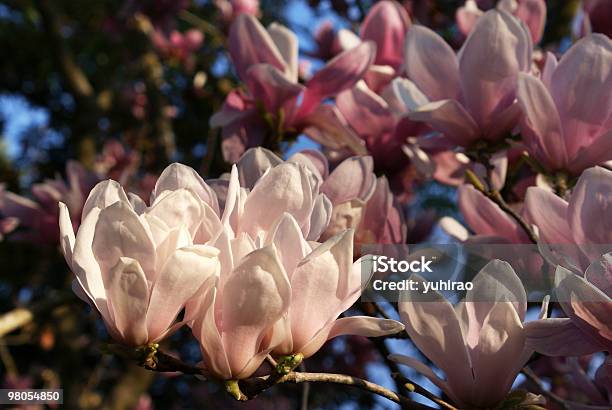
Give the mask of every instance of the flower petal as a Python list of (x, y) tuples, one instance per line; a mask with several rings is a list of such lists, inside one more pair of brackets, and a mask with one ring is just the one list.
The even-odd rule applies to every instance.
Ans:
[(378, 337), (398, 333), (404, 330), (404, 326), (399, 322), (394, 320), (377, 318), (366, 316), (354, 316), (350, 317), (343, 317), (332, 322), (316, 334), (312, 340), (304, 346), (300, 348), (294, 348), (295, 351), (303, 354), (306, 359), (316, 353), (326, 341), (336, 337), (344, 335), (355, 335), (367, 337)]
[(154, 203), (155, 199), (165, 191), (174, 191), (183, 188), (195, 192), (200, 199), (211, 207), (219, 215), (220, 215), (217, 197), (214, 191), (193, 168), (187, 166), (179, 163), (174, 163), (166, 167), (158, 179), (151, 197), (151, 203)]
[(360, 37), (365, 41), (370, 40), (376, 44), (377, 50), (375, 62), (379, 65), (388, 65), (397, 68), (402, 64), (402, 54), (401, 50), (404, 43), (404, 39), (406, 32), (410, 26), (410, 19), (406, 11), (401, 4), (394, 1), (385, 1), (387, 0), (376, 3), (372, 6), (361, 25), (360, 32)]
[(150, 341), (147, 330), (147, 308), (149, 304), (149, 296), (147, 280), (143, 271), (137, 260), (127, 257), (119, 257), (116, 264), (111, 268), (108, 275), (107, 292), (109, 307), (112, 307), (113, 323), (121, 334), (124, 343), (134, 346), (142, 346)]
[(549, 356), (581, 356), (594, 353), (601, 350), (601, 346), (589, 340), (581, 330), (568, 318), (552, 318), (530, 321), (524, 325), (525, 332), (527, 336), (526, 346), (542, 354)]
[(459, 68), (458, 61), (452, 48), (435, 32), (424, 26), (414, 25), (407, 34), (404, 53), (405, 67), (408, 79), (413, 81), (422, 92), (432, 101), (447, 99), (456, 99), (460, 91)]
[(366, 202), (372, 194), (375, 187), (376, 177), (373, 172), (374, 168), (373, 158), (367, 155), (362, 157), (352, 157), (345, 160), (333, 171), (321, 186), (320, 191), (326, 195), (331, 201), (335, 205), (355, 199), (359, 199)]
[[(117, 202), (99, 212), (99, 217), (95, 226), (95, 231), (91, 245), (96, 260), (104, 278), (117, 264), (122, 256), (138, 261), (146, 275), (152, 280), (155, 274), (156, 254), (151, 232), (145, 226), (142, 221), (127, 202)], [(80, 228), (77, 237), (77, 247), (79, 240)]]
[(395, 122), (387, 104), (383, 99), (372, 91), (364, 84), (361, 82), (356, 86), (337, 95), (336, 100), (336, 105), (351, 126), (358, 134), (364, 138), (372, 137), (377, 139), (380, 134), (392, 131), (392, 127)]
[(551, 85), (551, 93), (558, 109), (563, 125), (569, 156), (572, 157), (578, 150), (582, 146), (593, 138), (609, 120), (612, 114), (612, 97), (609, 91), (612, 87), (612, 40), (601, 34), (593, 34), (580, 40), (563, 55), (552, 76)]
[(83, 207), (81, 222), (85, 219), (86, 215), (90, 212), (93, 207), (97, 207), (103, 209), (119, 201), (129, 202), (129, 200), (120, 184), (116, 181), (112, 180), (107, 180), (99, 183), (91, 190), (87, 199)]
[(550, 244), (568, 244), (573, 243), (572, 232), (568, 223), (568, 206), (567, 202), (553, 193), (542, 188), (534, 187), (529, 187), (525, 196), (524, 209), (526, 219), (532, 224), (535, 224), (538, 228), (539, 237), (542, 242)]
[(230, 28), (229, 39), (229, 51), (239, 77), (244, 80), (246, 77), (246, 73), (250, 66), (261, 63), (270, 64), (283, 72), (287, 69), (287, 65), (282, 55), (270, 35), (261, 24), (256, 17), (246, 14), (241, 14), (236, 17)]
[(218, 276), (219, 262), (217, 258), (219, 251), (215, 248), (203, 245), (196, 245), (177, 249), (167, 261), (152, 287), (149, 307), (147, 313), (147, 323), (149, 338), (156, 340), (170, 327), (185, 304), (198, 290), (205, 281)]
[(292, 215), (285, 213), (277, 222), (275, 226), (270, 232), (267, 240), (267, 244), (274, 244), (290, 281), (292, 275), (298, 264), (311, 250), (310, 247), (303, 237), (302, 231)]
[(268, 27), (267, 31), (272, 39), (283, 58), (286, 64), (286, 69), (285, 74), (290, 81), (297, 83), (298, 79), (298, 40), (296, 35), (289, 28), (277, 23), (271, 23)]
[(461, 104), (454, 100), (442, 100), (427, 104), (408, 114), (408, 116), (411, 120), (424, 122), (431, 126), (433, 129), (442, 133), (450, 140), (460, 146), (467, 146), (480, 138), (480, 130), (474, 120)]
[(292, 296), (292, 303), (289, 311), (292, 330), (294, 348), (299, 348), (306, 345), (328, 322), (335, 320), (340, 313), (339, 309), (345, 300), (354, 293), (354, 284), (349, 277), (352, 270), (353, 231), (349, 230), (335, 236), (313, 250), (313, 252), (301, 261), (291, 278)]
[(532, 155), (551, 171), (565, 168), (568, 164), (568, 157), (560, 118), (553, 100), (543, 83), (538, 79), (530, 75), (520, 73), (518, 79), (518, 86), (517, 97), (524, 114), (521, 124), (521, 131), (523, 139)]
[(262, 104), (266, 111), (277, 116), (280, 110), (284, 110), (285, 115), (291, 117), (293, 114), (291, 103), (297, 103), (297, 96), (305, 89), (302, 85), (292, 82), (280, 71), (275, 67), (269, 64), (257, 64), (252, 66), (247, 70), (245, 82), (254, 99)]
[(306, 90), (303, 97), (302, 106), (303, 113), (309, 113), (324, 99), (337, 94), (344, 90), (352, 87), (356, 82), (362, 78), (366, 71), (373, 62), (375, 54), (375, 45), (371, 42), (364, 42), (359, 45), (349, 50), (343, 52), (331, 60), (320, 70), (316, 72), (313, 76), (306, 84)]
[(460, 53), (459, 61), (462, 95), (467, 108), (476, 123), (484, 127), (488, 126), (493, 116), (502, 111), (514, 101), (515, 95), (517, 76), (520, 71), (530, 70), (531, 64), (532, 43), (530, 35), (517, 19), (503, 11), (491, 10), (481, 17), (466, 41)]
[(578, 175), (587, 168), (598, 165), (602, 165), (606, 162), (612, 160), (612, 129), (595, 138), (589, 145), (578, 150), (575, 157), (568, 165), (568, 170), (572, 172), (574, 175)]
[(72, 257), (73, 251), (75, 244), (75, 238), (74, 229), (70, 217), (69, 211), (67, 207), (63, 202), (59, 202), (59, 217), (60, 239), (60, 246), (68, 265), (72, 270)]
[(502, 236), (516, 243), (527, 243), (527, 238), (525, 233), (515, 220), (507, 214), (497, 205), (478, 191), (471, 185), (461, 185), (458, 190), (458, 204), (463, 216), (471, 229), (476, 233), (482, 235), (495, 235)]
[(260, 342), (271, 327), (287, 311), (291, 297), (291, 289), (285, 272), (273, 246), (269, 246), (254, 251), (245, 257), (228, 278), (223, 289), (222, 307), (223, 323), (222, 339), (232, 373), (237, 374), (246, 366), (250, 359), (258, 353)]
[[(400, 294), (400, 300), (398, 307), (401, 320), (406, 327), (406, 331), (419, 350), (437, 366), (445, 372), (448, 382), (454, 386), (463, 386), (467, 390), (472, 383), (471, 363), (459, 320), (453, 308), (447, 300), (436, 291), (431, 291), (426, 294), (416, 291), (405, 291)], [(424, 279), (418, 275), (414, 274), (409, 278), (419, 284), (419, 289), (424, 289)]]
[(244, 205), (244, 212), (241, 218), (240, 230), (249, 233), (253, 238), (257, 237), (258, 232), (267, 232), (285, 212), (292, 214), (303, 229), (309, 221), (315, 199), (314, 195), (316, 191), (318, 182), (312, 172), (305, 167), (294, 163), (284, 163), (273, 168), (260, 179), (248, 196)]
[(573, 189), (568, 209), (568, 219), (575, 242), (592, 260), (597, 259), (603, 254), (598, 244), (604, 245), (612, 244), (612, 172), (602, 167), (594, 167), (584, 171)]
[(308, 234), (306, 239), (310, 241), (317, 241), (325, 231), (330, 223), (333, 213), (333, 206), (330, 200), (323, 194), (319, 194), (316, 198), (310, 220)]
[(278, 156), (268, 149), (261, 147), (247, 149), (236, 164), (239, 174), (240, 186), (252, 190), (258, 180), (268, 169), (276, 166), (283, 162)]

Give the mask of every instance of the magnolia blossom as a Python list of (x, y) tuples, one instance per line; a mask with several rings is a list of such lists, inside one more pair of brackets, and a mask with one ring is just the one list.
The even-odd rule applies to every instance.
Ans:
[[(506, 11), (514, 15), (525, 23), (528, 28), (534, 43), (539, 43), (543, 35), (546, 19), (546, 4), (544, 0), (501, 0), (497, 5), (497, 9)], [(478, 6), (477, 2), (473, 0), (467, 0), (464, 5), (457, 10), (456, 15), (456, 19), (457, 25), (462, 34), (467, 35), (471, 32), (474, 26), (478, 20), (484, 13)]]
[(145, 187), (148, 178), (140, 180), (135, 185), (131, 178), (138, 168), (139, 156), (135, 152), (128, 150), (119, 142), (115, 140), (105, 142), (101, 153), (95, 160), (92, 173), (76, 161), (69, 160), (66, 164), (66, 180), (58, 176), (53, 179), (47, 179), (40, 183), (33, 184), (31, 191), (31, 198), (21, 196), (6, 190), (4, 184), (0, 184), (0, 237), (10, 234), (10, 239), (20, 241), (46, 245), (54, 245), (58, 243), (59, 236), (57, 203), (61, 201), (67, 205), (71, 215), (75, 229), (78, 227), (84, 203), (89, 192), (101, 179), (108, 177), (119, 180), (122, 184), (129, 184), (139, 189)]
[[(406, 236), (406, 228), (402, 212), (392, 195), (385, 177), (376, 178), (371, 157), (366, 156), (346, 158), (330, 174), (328, 161), (320, 152), (312, 150), (304, 150), (293, 155), (286, 161), (301, 164), (307, 167), (320, 182), (321, 201), (328, 210), (329, 221), (319, 239), (324, 240), (349, 228), (355, 228), (356, 247), (354, 251), (359, 252), (359, 245), (373, 243), (404, 243)], [(252, 188), (260, 177), (271, 168), (284, 163), (281, 159), (269, 150), (260, 147), (247, 150), (237, 163), (238, 175), (242, 186)]]
[(583, 277), (577, 275), (561, 266), (557, 267), (555, 279), (555, 291), (558, 301), (568, 318), (556, 318), (544, 319), (528, 323), (526, 329), (529, 345), (537, 351), (550, 356), (579, 356), (601, 351), (612, 352), (612, 253), (608, 253), (588, 267)]
[[(430, 291), (426, 294), (416, 291), (404, 292), (400, 298), (399, 309), (401, 320), (405, 324), (407, 333), (420, 351), (445, 373), (446, 378), (441, 380), (429, 367), (414, 358), (395, 354), (389, 357), (393, 360), (412, 367), (426, 376), (463, 408), (491, 408), (500, 403), (507, 395), (515, 378), (533, 352), (525, 343), (526, 338), (523, 326), (527, 304), (525, 291), (521, 282), (508, 263), (493, 259), (472, 279), (473, 289), (467, 292), (464, 300), (454, 307), (438, 292)], [(414, 273), (411, 277), (423, 288), (425, 280)]]
[(291, 298), (291, 293), (286, 273), (282, 265), (276, 248), (272, 245), (256, 249), (246, 236), (233, 239), (230, 247), (223, 249), (220, 256), (222, 265), (221, 274), (213, 284), (199, 289), (197, 297), (187, 307), (188, 315), (195, 317), (191, 325), (194, 336), (199, 340), (204, 362), (208, 371), (220, 379), (227, 380), (246, 378), (255, 372), (265, 358), (278, 344), (279, 340), (270, 339), (269, 335), (274, 325), (286, 314)]
[[(12, 232), (10, 239), (47, 245), (57, 244), (59, 236), (58, 224), (58, 213), (57, 202), (61, 201), (67, 204), (72, 217), (78, 221), (85, 201), (85, 197), (92, 187), (99, 181), (98, 176), (88, 171), (79, 163), (75, 161), (68, 161), (66, 168), (67, 181), (57, 178), (32, 185), (31, 189), (32, 199), (18, 195), (0, 188), (0, 213), (2, 224), (6, 233)], [(75, 228), (79, 223), (75, 222)]]
[(612, 159), (612, 78), (612, 41), (604, 35), (594, 34), (579, 41), (565, 53), (558, 63), (553, 55), (549, 53), (541, 79), (525, 74), (519, 74), (517, 98), (525, 114), (521, 126), (521, 133), (527, 149), (532, 157), (549, 172), (566, 171), (573, 175), (578, 175), (586, 168), (603, 163)]
[(612, 190), (612, 171), (601, 167), (593, 167), (584, 171), (573, 189), (567, 201), (542, 188), (530, 187), (527, 191), (524, 207), (526, 219), (538, 228), (540, 242), (547, 245), (556, 254), (551, 259), (577, 272), (583, 272), (590, 263), (600, 258), (602, 254), (611, 250), (612, 238), (612, 198), (610, 194)]
[[(362, 269), (366, 269), (361, 260), (353, 262), (353, 230), (347, 230), (331, 238), (322, 244), (311, 245), (303, 238), (298, 226), (289, 214), (279, 222), (270, 240), (282, 251), (282, 260), (290, 282), (291, 292), (291, 301), (287, 315), (275, 327), (271, 339), (279, 338), (282, 342), (273, 351), (278, 354), (301, 353), (307, 358), (316, 353), (327, 340), (343, 334), (359, 335), (371, 337), (400, 332), (404, 328), (402, 324), (393, 320), (385, 320), (367, 316), (337, 317), (355, 303), (361, 294)], [(286, 246), (287, 241), (292, 245)]]
[(508, 136), (517, 125), (521, 115), (520, 108), (515, 102), (517, 78), (520, 72), (528, 72), (531, 66), (532, 42), (526, 28), (515, 18), (504, 11), (493, 10), (484, 14), (479, 20), (457, 56), (438, 34), (422, 26), (413, 26), (407, 35), (404, 55), (406, 74), (409, 80), (397, 82), (396, 96), (404, 103), (410, 119), (426, 123), (456, 145), (468, 147), (480, 140), (495, 142)]
[(133, 346), (140, 346), (159, 341), (191, 318), (187, 315), (177, 324), (176, 319), (188, 299), (192, 297), (204, 282), (215, 277), (219, 269), (218, 250), (205, 245), (193, 245), (192, 238), (199, 230), (208, 209), (196, 190), (177, 185), (177, 173), (167, 172), (159, 178), (150, 208), (134, 194), (128, 197), (117, 182), (110, 180), (99, 183), (91, 192), (84, 206), (82, 222), (75, 237), (68, 207), (60, 202), (60, 217), (61, 247), (67, 262), (75, 277), (73, 288), (77, 295), (99, 312), (110, 335), (118, 342)]
[[(402, 327), (398, 323), (363, 317), (339, 320), (335, 326), (333, 321), (359, 297), (361, 289), (360, 263), (353, 266), (353, 230), (345, 231), (322, 244), (305, 239), (311, 237), (318, 238), (327, 225), (330, 210), (320, 198), (326, 198), (319, 191), (320, 181), (307, 166), (293, 162), (283, 162), (262, 172), (250, 191), (241, 185), (237, 166), (233, 167), (228, 184), (223, 213), (220, 219), (211, 213), (207, 223), (209, 235), (206, 243), (219, 249), (220, 274), (215, 283), (207, 282), (187, 306), (188, 317), (195, 317), (191, 324), (195, 336), (200, 342), (205, 364), (214, 375), (225, 380), (245, 378), (251, 375), (270, 352), (298, 352), (308, 356), (316, 352), (327, 339), (342, 334), (382, 335), (399, 331)], [(251, 151), (244, 161), (275, 161), (274, 157), (263, 151)], [(326, 296), (326, 303), (321, 303), (320, 292), (329, 292), (333, 297)], [(313, 310), (315, 300), (322, 309)]]
[(411, 27), (410, 17), (402, 5), (395, 1), (384, 0), (374, 4), (369, 11), (361, 25), (358, 36), (351, 31), (343, 28), (338, 32), (337, 39), (340, 48), (347, 50), (365, 41), (373, 41), (376, 45), (376, 56), (372, 65), (367, 72), (364, 78), (369, 87), (376, 91), (380, 91), (395, 75), (400, 70), (404, 58), (402, 49), (406, 33)]
[[(298, 44), (296, 35), (287, 28), (277, 23), (271, 24), (267, 30), (252, 15), (240, 14), (232, 25), (229, 37), (229, 51), (239, 77), (245, 84), (248, 91), (234, 90), (228, 96), (222, 109), (210, 118), (211, 127), (223, 127), (223, 152), (225, 159), (231, 162), (236, 162), (246, 148), (260, 145), (268, 138), (280, 138), (279, 134), (269, 137), (269, 133), (304, 131), (315, 139), (320, 133), (316, 129), (343, 131), (337, 124), (339, 120), (330, 106), (320, 104), (327, 98), (332, 97), (343, 90), (351, 87), (362, 77), (374, 58), (376, 48), (372, 42), (366, 42), (336, 56), (304, 84), (298, 83)], [(359, 141), (351, 136), (343, 134), (344, 144), (361, 151)]]
[(519, 223), (490, 199), (470, 185), (465, 184), (458, 187), (458, 207), (468, 226), (476, 235), (471, 235), (459, 222), (449, 217), (442, 218), (440, 222), (441, 227), (450, 235), (459, 240), (471, 243), (505, 243), (526, 244), (531, 243), (529, 238)]

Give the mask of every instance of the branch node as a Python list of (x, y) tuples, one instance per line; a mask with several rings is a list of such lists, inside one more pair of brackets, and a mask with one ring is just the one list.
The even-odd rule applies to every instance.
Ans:
[(276, 373), (280, 375), (286, 375), (298, 367), (302, 362), (304, 358), (303, 354), (297, 352), (296, 354), (285, 356), (279, 359), (275, 368)]
[(235, 400), (240, 401), (247, 401), (248, 397), (242, 393), (242, 392), (239, 385), (238, 380), (228, 380), (224, 382), (225, 388), (227, 393), (231, 395)]

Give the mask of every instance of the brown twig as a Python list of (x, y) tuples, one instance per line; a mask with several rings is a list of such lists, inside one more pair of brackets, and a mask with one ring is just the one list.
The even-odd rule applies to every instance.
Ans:
[(529, 380), (533, 383), (538, 387), (542, 394), (558, 405), (563, 409), (569, 409), (569, 408), (565, 400), (556, 394), (544, 388), (542, 380), (528, 367), (523, 367), (522, 372), (526, 377)]
[(150, 40), (152, 34), (154, 29), (148, 17), (140, 13), (135, 15), (132, 21), (134, 27), (141, 37), (143, 48), (139, 61), (147, 91), (146, 92), (148, 100), (148, 117), (155, 143), (155, 153), (158, 160), (158, 165), (165, 164), (174, 156), (176, 148), (175, 140), (175, 136), (171, 120), (165, 111), (168, 104), (161, 90), (164, 82), (164, 77), (163, 66)]
[(586, 404), (572, 402), (564, 399), (558, 395), (544, 388), (544, 384), (542, 380), (527, 366), (522, 369), (522, 373), (525, 375), (527, 379), (536, 385), (542, 394), (553, 402), (563, 409), (568, 409), (580, 407), (580, 408), (592, 410), (608, 410), (611, 408), (608, 406), (586, 405)]
[[(226, 391), (237, 400), (244, 401), (252, 399), (264, 391), (278, 384), (289, 383), (331, 383), (355, 387), (383, 397), (410, 409), (429, 410), (433, 408), (411, 400), (384, 387), (366, 380), (343, 374), (298, 372), (294, 370), (302, 363), (303, 355), (297, 354), (280, 358), (274, 370), (270, 375), (250, 378), (238, 381), (234, 380), (225, 381)], [(180, 372), (187, 374), (210, 377), (209, 373), (204, 369), (183, 362), (158, 350), (158, 345), (154, 344), (135, 349), (118, 345), (107, 345), (104, 350), (135, 361), (140, 365), (150, 370), (161, 372)]]
[[(324, 373), (291, 372), (277, 381), (275, 384), (290, 383), (302, 383), (306, 382), (315, 383), (330, 383), (351, 386), (367, 391), (385, 398), (396, 403), (404, 405), (408, 408), (413, 409), (425, 409), (430, 410), (433, 408), (409, 399), (379, 385), (366, 380), (351, 376), (342, 374)], [(268, 376), (249, 378), (242, 383), (243, 386), (255, 385), (253, 392), (259, 393), (264, 390), (260, 390), (259, 385), (262, 381), (264, 384)], [(249, 391), (250, 386), (244, 389)]]
[(392, 378), (398, 381), (408, 390), (415, 393), (420, 395), (434, 402), (440, 406), (444, 409), (451, 410), (458, 410), (457, 408), (427, 390), (415, 382), (414, 382), (397, 372), (392, 373)]
[(68, 47), (62, 35), (62, 29), (59, 16), (52, 1), (46, 0), (42, 0), (36, 3), (42, 19), (43, 25), (48, 36), (55, 58), (56, 58), (69, 87), (74, 96), (80, 99), (92, 100), (95, 93), (93, 88), (86, 75), (76, 62), (74, 56)]
[(532, 243), (537, 244), (538, 240), (537, 236), (527, 222), (515, 211), (507, 204), (501, 195), (498, 190), (491, 188), (491, 185), (487, 188), (471, 170), (466, 170), (466, 176), (469, 182), (480, 192), (500, 207), (500, 209), (512, 217), (522, 228)]

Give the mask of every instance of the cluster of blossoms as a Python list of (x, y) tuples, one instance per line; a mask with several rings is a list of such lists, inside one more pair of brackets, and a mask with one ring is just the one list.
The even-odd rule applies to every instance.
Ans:
[[(205, 182), (192, 168), (176, 163), (162, 171), (149, 198), (124, 191), (127, 180), (89, 178), (71, 164), (68, 171), (69, 184), (53, 181), (32, 189), (40, 204), (0, 191), (0, 235), (23, 223), (55, 240), (58, 214), (51, 205), (59, 201), (60, 246), (75, 277), (73, 290), (99, 313), (111, 337), (124, 345), (139, 347), (157, 343), (185, 325), (199, 342), (206, 371), (222, 381), (251, 378), (268, 356), (299, 355), (309, 359), (327, 340), (341, 335), (382, 336), (405, 331), (421, 353), (445, 374), (443, 378), (418, 359), (394, 353), (389, 358), (423, 373), (461, 408), (494, 408), (506, 399), (518, 375), (535, 351), (548, 356), (579, 356), (607, 352), (594, 383), (604, 386), (600, 401), (612, 403), (612, 188), (612, 41), (604, 34), (590, 32), (595, 2), (586, 2), (579, 38), (563, 55), (536, 49), (543, 35), (547, 9), (544, 0), (499, 1), (496, 8), (482, 12), (483, 2), (468, 1), (455, 14), (463, 45), (457, 50), (435, 31), (414, 23), (402, 5), (387, 0), (374, 4), (357, 34), (344, 28), (336, 33), (327, 25), (319, 34), (319, 55), (330, 59), (310, 77), (300, 70), (297, 35), (277, 22), (265, 27), (257, 20), (258, 2), (217, 2), (229, 24), (229, 53), (241, 86), (233, 89), (209, 123), (222, 131), (221, 152), (232, 168), (229, 173)], [(492, 260), (472, 279), (473, 287), (454, 307), (441, 293), (404, 292), (398, 306), (399, 320), (343, 315), (357, 302), (370, 274), (363, 244), (404, 244), (415, 239), (409, 235), (405, 208), (413, 196), (415, 183), (430, 180), (457, 187), (457, 204), (465, 224), (445, 216), (438, 224), (454, 240), (468, 244), (537, 244), (539, 262), (554, 265), (554, 296), (559, 303), (555, 317), (549, 317), (546, 297), (538, 319), (527, 321), (528, 295), (521, 277), (507, 261)], [(322, 146), (323, 151), (303, 150), (283, 159), (274, 152), (303, 133)], [(156, 38), (160, 52), (173, 45), (191, 52), (203, 41), (176, 35)], [(519, 267), (536, 277), (534, 263)]]
[[(126, 193), (117, 182), (110, 180), (98, 184), (91, 192), (84, 206), (81, 226), (75, 235), (67, 206), (60, 203), (61, 246), (69, 266), (75, 274), (74, 291), (99, 312), (110, 335), (116, 340), (129, 346), (141, 346), (157, 342), (187, 323), (200, 343), (207, 370), (223, 380), (246, 378), (253, 374), (269, 353), (313, 355), (330, 338), (344, 334), (380, 336), (401, 331), (404, 325), (396, 321), (363, 316), (340, 317), (361, 295), (362, 261), (353, 262), (353, 229), (343, 230), (321, 243), (316, 241), (326, 230), (333, 213), (331, 201), (320, 191), (325, 187), (320, 176), (302, 163), (289, 161), (270, 168), (254, 181), (241, 181), (237, 166), (232, 169), (221, 204), (215, 191), (191, 168), (176, 163), (167, 167), (157, 181), (148, 205), (136, 195)], [(176, 317), (183, 308), (186, 312), (179, 322)], [(242, 167), (243, 173), (250, 162), (248, 157)], [(267, 155), (257, 151), (253, 156)]]

